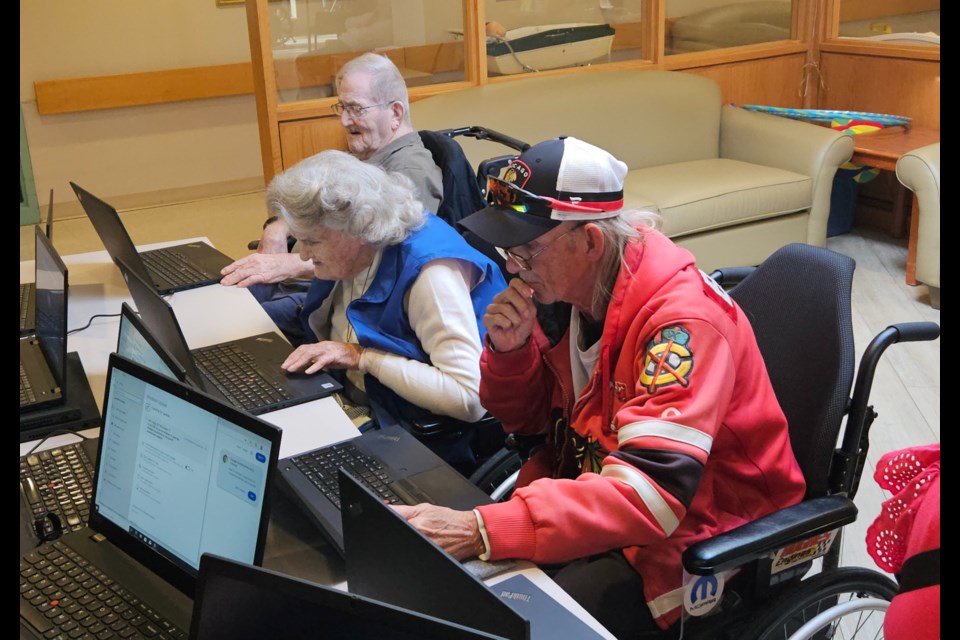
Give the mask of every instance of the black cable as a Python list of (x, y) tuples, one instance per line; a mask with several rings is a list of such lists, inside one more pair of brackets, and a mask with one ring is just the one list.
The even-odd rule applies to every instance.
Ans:
[(90, 317), (88, 321), (85, 326), (68, 331), (66, 335), (71, 335), (78, 332), (82, 331), (90, 327), (94, 319), (99, 318), (111, 318), (118, 317), (122, 314), (116, 313), (118, 314), (96, 314)]

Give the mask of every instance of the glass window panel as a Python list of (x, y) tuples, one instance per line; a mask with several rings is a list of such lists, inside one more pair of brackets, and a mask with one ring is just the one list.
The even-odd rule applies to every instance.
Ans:
[(401, 70), (409, 86), (465, 80), (462, 32), (463, 10), (461, 3), (448, 0), (275, 0), (268, 4), (278, 100), (284, 102), (322, 98), (334, 95), (333, 80), (339, 68), (347, 61), (366, 51), (377, 51), (388, 55)]
[(842, 0), (840, 6), (840, 20), (838, 33), (841, 38), (850, 38), (898, 44), (940, 45), (940, 0)]
[(486, 0), (488, 76), (496, 76), (640, 59), (642, 54), (641, 0)]
[(792, 18), (792, 0), (666, 0), (665, 51), (666, 55), (717, 49), (790, 39)]

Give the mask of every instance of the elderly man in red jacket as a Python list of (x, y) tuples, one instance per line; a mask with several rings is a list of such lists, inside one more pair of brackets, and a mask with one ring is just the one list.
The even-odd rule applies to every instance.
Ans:
[[(488, 189), (491, 206), (461, 221), (463, 226), (503, 250), (509, 269), (519, 275), (490, 305), (483, 320), (488, 332), (481, 362), (481, 402), (510, 432), (547, 436), (524, 466), (513, 498), (466, 513), (429, 505), (398, 508), (405, 518), (457, 558), (518, 558), (561, 567), (553, 573), (555, 580), (611, 631), (622, 638), (676, 634), (682, 601), (681, 553), (690, 545), (801, 500), (805, 486), (789, 442), (786, 421), (776, 399), (750, 325), (742, 310), (694, 264), (694, 257), (654, 229), (656, 216), (623, 210), (624, 163), (591, 144), (569, 137), (542, 142), (520, 155)], [(554, 345), (537, 324), (535, 302), (571, 304), (566, 331)]]

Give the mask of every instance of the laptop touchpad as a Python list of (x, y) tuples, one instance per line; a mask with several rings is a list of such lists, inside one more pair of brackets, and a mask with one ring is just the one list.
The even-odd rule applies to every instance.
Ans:
[(444, 505), (456, 509), (470, 509), (476, 506), (474, 502), (470, 502), (470, 498), (475, 496), (464, 495), (462, 490), (464, 479), (460, 474), (451, 467), (441, 466), (418, 473), (389, 485), (399, 496), (410, 504), (415, 504), (425, 502)]

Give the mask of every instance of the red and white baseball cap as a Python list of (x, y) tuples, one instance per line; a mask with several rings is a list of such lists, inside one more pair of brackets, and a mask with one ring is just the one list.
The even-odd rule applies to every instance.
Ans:
[(509, 163), (501, 178), (488, 178), (487, 195), (489, 206), (461, 220), (459, 225), (497, 247), (513, 247), (527, 243), (567, 220), (592, 221), (618, 216), (623, 208), (623, 182), (628, 167), (605, 150), (573, 137), (559, 137), (532, 146)]

